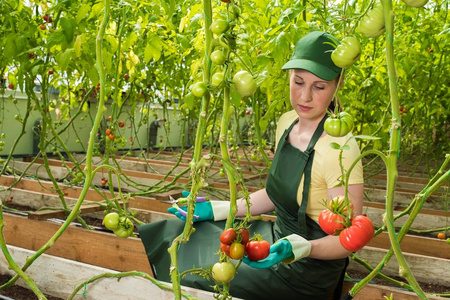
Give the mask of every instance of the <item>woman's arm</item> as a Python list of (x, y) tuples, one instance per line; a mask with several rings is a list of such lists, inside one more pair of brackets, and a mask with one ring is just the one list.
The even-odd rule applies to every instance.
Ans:
[[(259, 215), (264, 213), (268, 213), (275, 210), (275, 206), (269, 197), (265, 189), (262, 189), (256, 192), (255, 192), (250, 195), (250, 211), (252, 215)], [(246, 202), (244, 199), (237, 200), (238, 211), (236, 215), (238, 217), (244, 217), (247, 211)]]
[[(336, 259), (348, 257), (351, 253), (351, 252), (345, 249), (341, 244), (338, 236), (327, 235), (328, 236), (315, 240), (311, 240), (311, 252), (309, 256), (310, 258), (326, 260)], [(363, 191), (365, 185), (361, 184), (348, 185), (349, 196), (349, 200), (353, 203), (354, 209), (354, 214), (357, 215), (362, 214), (363, 204)], [(344, 195), (345, 192), (344, 187), (336, 187), (328, 189), (329, 199), (333, 198), (340, 195)]]

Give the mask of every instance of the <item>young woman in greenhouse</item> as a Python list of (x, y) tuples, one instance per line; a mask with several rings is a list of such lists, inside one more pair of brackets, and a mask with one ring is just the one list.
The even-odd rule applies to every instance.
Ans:
[[(272, 244), (269, 257), (255, 262), (245, 256), (230, 286), (230, 295), (245, 299), (339, 299), (344, 275), (350, 253), (341, 244), (338, 236), (328, 235), (318, 225), (319, 214), (325, 207), (323, 202), (345, 194), (345, 188), (340, 183), (343, 167), (346, 171), (361, 153), (350, 133), (342, 137), (329, 136), (324, 130), (324, 123), (328, 115), (327, 110), (334, 110), (334, 96), (344, 79), (340, 77), (341, 69), (332, 62), (331, 53), (337, 40), (326, 32), (313, 31), (298, 41), (291, 59), (282, 68), (290, 71), (290, 101), (293, 109), (280, 117), (277, 126), (277, 145), (265, 188), (250, 195), (250, 211), (253, 216), (276, 211), (276, 222), (253, 221), (250, 228), (251, 232), (259, 233)], [(223, 231), (225, 220), (229, 212), (229, 201), (216, 201), (197, 202), (194, 214), (200, 218), (194, 219), (196, 231), (189, 242), (181, 246), (179, 252), (179, 266), (181, 270), (197, 267), (208, 267), (218, 261), (219, 236)], [(139, 229), (140, 236), (144, 244), (157, 279), (170, 282), (169, 268), (170, 262), (167, 251), (173, 238), (182, 232), (183, 222), (175, 219), (142, 225)], [(362, 214), (363, 190), (363, 174), (362, 165), (359, 161), (349, 176), (348, 194), (355, 215)], [(181, 280), (182, 285), (209, 290), (214, 283), (198, 276), (188, 275)], [(245, 200), (238, 200), (238, 217), (245, 216), (247, 209)], [(340, 160), (340, 151), (329, 146), (332, 142), (342, 145), (348, 145)], [(184, 221), (184, 215), (173, 207), (168, 210)]]

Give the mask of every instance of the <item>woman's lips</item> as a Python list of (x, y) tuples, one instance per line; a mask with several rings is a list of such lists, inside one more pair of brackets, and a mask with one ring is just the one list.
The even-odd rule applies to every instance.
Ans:
[(308, 111), (312, 109), (312, 107), (305, 106), (301, 105), (299, 105), (300, 110), (303, 111)]

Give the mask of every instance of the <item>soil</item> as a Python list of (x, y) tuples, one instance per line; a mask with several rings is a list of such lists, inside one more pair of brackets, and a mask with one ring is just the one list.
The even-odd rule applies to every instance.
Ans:
[[(17, 285), (12, 285), (14, 286), (9, 287), (4, 290), (0, 290), (0, 300), (31, 300), (38, 299), (38, 298), (31, 290)], [(0, 284), (3, 284), (7, 282), (11, 277), (6, 275), (0, 275)], [(63, 299), (47, 295), (44, 296), (46, 296), (48, 300), (63, 300)], [(6, 296), (4, 297), (1, 296)]]

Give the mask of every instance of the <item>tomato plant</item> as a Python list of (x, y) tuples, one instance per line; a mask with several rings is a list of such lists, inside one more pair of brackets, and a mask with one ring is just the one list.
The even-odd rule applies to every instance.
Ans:
[(318, 221), (321, 228), (324, 232), (330, 235), (338, 235), (343, 228), (344, 228), (344, 224), (345, 220), (344, 218), (328, 209), (325, 209), (320, 213)]
[(385, 30), (385, 25), (383, 11), (381, 4), (377, 5), (364, 16), (359, 23), (358, 28), (359, 32), (363, 35), (370, 38), (375, 38), (381, 35)]
[(242, 228), (238, 230), (238, 236), (240, 236), (240, 243), (244, 245), (246, 245), (248, 243), (249, 239), (249, 234), (250, 236), (248, 229), (244, 228)]
[(245, 250), (245, 246), (242, 243), (238, 242), (233, 242), (230, 246), (229, 252), (229, 256), (233, 259), (240, 260), (244, 255)]
[(219, 19), (220, 20), (216, 20), (211, 24), (210, 28), (213, 33), (217, 35), (220, 35), (227, 31), (229, 28), (229, 23), (228, 21)]
[(372, 223), (370, 219), (363, 215), (357, 215), (352, 221), (352, 225), (341, 232), (339, 236), (340, 242), (345, 249), (353, 252), (358, 250), (364, 247), (372, 238), (374, 234), (374, 228)]
[(216, 282), (227, 283), (231, 281), (234, 277), (236, 273), (236, 269), (233, 263), (229, 262), (218, 262), (217, 264), (216, 262), (212, 268), (212, 275), (214, 279)]
[(119, 224), (119, 219), (120, 217), (118, 213), (112, 212), (106, 215), (103, 220), (103, 223), (105, 227), (111, 230), (114, 230), (118, 228)]
[(355, 37), (349, 36), (350, 37), (345, 37), (332, 53), (331, 58), (336, 66), (343, 68), (347, 68), (354, 64), (359, 58), (361, 54), (361, 47), (359, 41)]
[(200, 98), (204, 96), (207, 90), (207, 86), (206, 83), (202, 82), (197, 82), (191, 87), (191, 91), (194, 96)]
[(134, 227), (133, 223), (129, 218), (125, 217), (120, 217), (119, 219), (119, 223), (117, 228), (113, 230), (115, 235), (121, 238), (126, 238), (130, 236), (133, 233)]
[(231, 244), (232, 244), (234, 240), (235, 240), (237, 235), (235, 229), (233, 228), (228, 228), (221, 233), (220, 238), (221, 243), (230, 245)]
[(245, 251), (245, 252), (249, 259), (255, 261), (260, 260), (265, 258), (269, 255), (270, 251), (270, 245), (268, 241), (262, 240), (251, 240), (246, 244)]
[(211, 57), (210, 58), (213, 63), (217, 65), (223, 65), (225, 63), (226, 59), (224, 53), (220, 50), (215, 50), (215, 51), (211, 53)]
[(257, 88), (257, 85), (252, 75), (248, 72), (244, 70), (241, 70), (234, 75), (233, 80), (232, 80), (236, 90), (241, 96), (250, 96), (254, 94)]
[(353, 128), (354, 123), (353, 118), (349, 113), (345, 112), (341, 112), (336, 118), (332, 116), (326, 119), (324, 125), (324, 129), (326, 132), (328, 134), (335, 137), (341, 137), (347, 135)]

